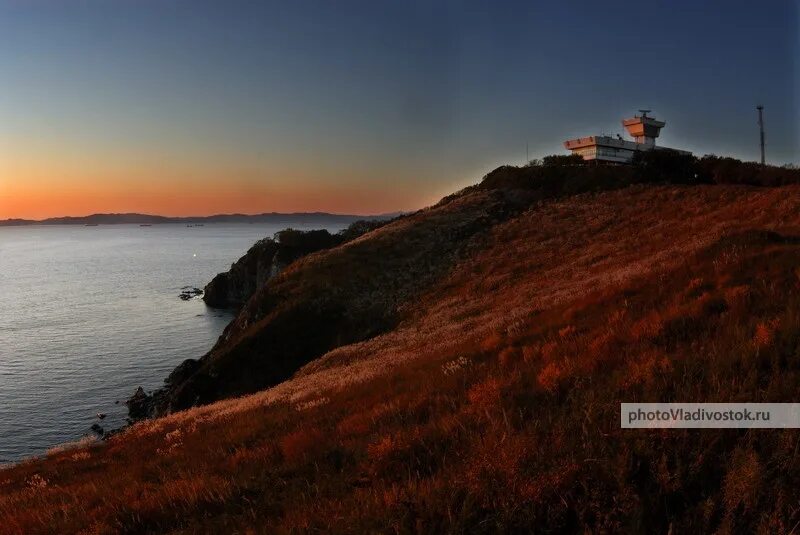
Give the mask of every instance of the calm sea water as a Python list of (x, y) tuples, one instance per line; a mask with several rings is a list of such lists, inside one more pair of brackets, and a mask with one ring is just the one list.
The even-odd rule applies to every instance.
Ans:
[[(232, 317), (230, 313), (207, 308), (201, 300), (182, 301), (178, 296), (183, 285), (202, 287), (217, 273), (225, 270), (257, 240), (272, 235), (283, 227), (260, 224), (207, 224), (201, 228), (178, 225), (135, 226), (131, 225), (18, 227), (0, 228), (0, 462), (16, 460), (45, 452), (50, 447), (88, 435), (94, 422), (108, 429), (124, 425), (126, 410), (124, 402), (140, 384), (147, 390), (157, 388), (172, 369), (186, 358), (198, 358), (208, 351)], [(106, 413), (108, 418), (100, 422), (95, 414)]]

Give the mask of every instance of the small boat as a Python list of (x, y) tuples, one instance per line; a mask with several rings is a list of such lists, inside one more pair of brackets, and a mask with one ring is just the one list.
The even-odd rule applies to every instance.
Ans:
[(153, 225), (149, 224), (141, 224), (138, 226), (143, 227), (150, 227)]

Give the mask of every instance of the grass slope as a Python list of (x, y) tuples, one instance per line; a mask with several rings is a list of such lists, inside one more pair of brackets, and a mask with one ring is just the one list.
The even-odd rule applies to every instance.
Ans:
[[(390, 326), (376, 336), (344, 341), (277, 386), (252, 395), (195, 408), (139, 424), (101, 444), (78, 445), (0, 471), (0, 526), (7, 533), (352, 532), (576, 532), (585, 531), (789, 533), (800, 523), (800, 431), (620, 430), (619, 401), (795, 401), (800, 383), (800, 187), (759, 188), (740, 186), (636, 186), (534, 203), (526, 210), (480, 219), (485, 230), (435, 243), (461, 242), (457, 253), (445, 253), (446, 262), (435, 261), (439, 245), (419, 251), (427, 239), (397, 245), (398, 236), (438, 236), (436, 218), (483, 213), (481, 207), (500, 201), (492, 192), (473, 190), (423, 214), (401, 219), (338, 250), (314, 254), (291, 267), (269, 292), (282, 292), (279, 307), (338, 285), (368, 312), (381, 298), (359, 293), (359, 274), (387, 272), (384, 283), (405, 290), (385, 294), (407, 296), (378, 311), (390, 311)], [(236, 323), (226, 335), (240, 345), (258, 332)], [(264, 323), (275, 310), (252, 303), (249, 317)], [(383, 242), (394, 254), (365, 255), (368, 246), (379, 252)], [(406, 283), (394, 279), (412, 269)], [(426, 269), (435, 274), (418, 283)]]

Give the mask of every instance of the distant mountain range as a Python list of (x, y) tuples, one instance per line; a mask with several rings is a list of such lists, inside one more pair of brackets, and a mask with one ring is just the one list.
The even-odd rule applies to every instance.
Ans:
[(77, 217), (71, 216), (50, 218), (42, 220), (12, 219), (0, 220), (0, 226), (55, 225), (101, 225), (124, 224), (158, 224), (183, 223), (187, 224), (208, 223), (263, 223), (287, 225), (310, 224), (325, 224), (336, 223), (347, 224), (359, 220), (378, 220), (392, 218), (400, 213), (396, 213), (367, 216), (348, 214), (334, 214), (321, 212), (303, 213), (280, 213), (272, 212), (252, 215), (242, 214), (224, 214), (204, 216), (173, 217), (135, 213), (109, 214), (95, 214)]

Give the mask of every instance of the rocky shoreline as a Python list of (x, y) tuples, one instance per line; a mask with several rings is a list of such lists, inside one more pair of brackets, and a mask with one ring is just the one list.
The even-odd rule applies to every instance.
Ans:
[[(203, 289), (187, 286), (182, 288), (179, 297), (184, 300), (202, 298), (208, 307), (240, 310), (257, 291), (292, 263), (312, 253), (338, 246), (384, 225), (389, 221), (364, 220), (355, 222), (339, 233), (332, 234), (326, 230), (301, 231), (290, 229), (281, 230), (271, 238), (265, 238), (257, 242), (225, 272), (217, 274)], [(149, 394), (140, 386), (125, 403), (128, 408), (128, 421), (133, 422), (163, 415), (175, 409), (205, 402), (201, 395), (188, 396), (181, 386), (200, 369), (202, 362), (210, 357), (211, 351), (198, 359), (187, 359), (175, 368), (164, 381), (164, 386)], [(213, 389), (211, 377), (199, 380), (199, 392)], [(236, 317), (226, 328), (219, 340), (224, 340), (232, 324), (236, 322)], [(180, 397), (181, 403), (176, 407), (174, 401)], [(193, 390), (197, 389), (198, 385), (194, 383)]]
[(246, 254), (233, 263), (229, 271), (217, 274), (205, 287), (202, 294), (206, 305), (215, 308), (239, 308), (251, 297), (256, 290), (294, 261), (308, 254), (335, 246), (342, 242), (341, 235), (331, 234), (326, 230), (299, 231), (287, 229), (277, 233), (273, 238), (262, 239), (251, 247)]
[(251, 394), (287, 380), (305, 365), (336, 348), (366, 340), (391, 330), (415, 311), (409, 305), (484, 239), (488, 229), (525, 209), (536, 197), (536, 191), (485, 189), (448, 197), (432, 208), (396, 218), (389, 223), (360, 222), (333, 236), (320, 230), (307, 233), (288, 230), (277, 234), (274, 240), (261, 240), (226, 273), (204, 288), (207, 305), (222, 305), (237, 309), (236, 315), (209, 352), (198, 359), (186, 359), (165, 379), (164, 386), (149, 394), (139, 390), (128, 403), (131, 421), (155, 417), (228, 398)]

